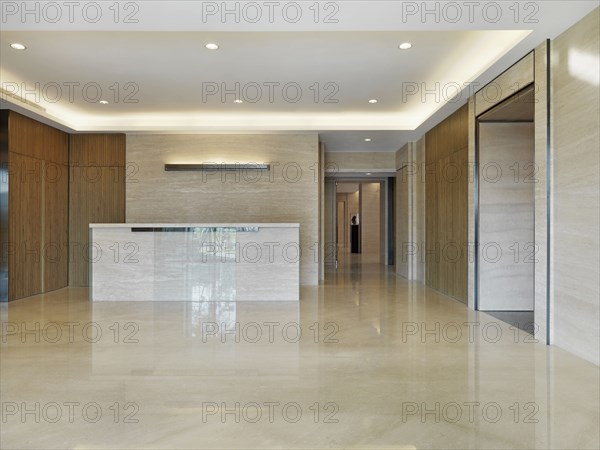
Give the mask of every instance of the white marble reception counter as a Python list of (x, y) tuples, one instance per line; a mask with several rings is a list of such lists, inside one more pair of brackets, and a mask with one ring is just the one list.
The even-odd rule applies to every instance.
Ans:
[(242, 227), (251, 228), (255, 227), (264, 228), (299, 228), (299, 223), (218, 223), (204, 223), (200, 224), (196, 223), (101, 223), (97, 224), (90, 224), (90, 229), (95, 228), (123, 228), (142, 227), (165, 228), (244, 228)]
[(299, 301), (299, 223), (121, 223), (117, 224), (90, 224), (90, 296), (93, 301)]

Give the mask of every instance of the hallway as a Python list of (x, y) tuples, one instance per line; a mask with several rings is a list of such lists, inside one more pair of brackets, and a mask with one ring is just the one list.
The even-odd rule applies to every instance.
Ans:
[(404, 281), (385, 266), (360, 262), (360, 256), (347, 254), (336, 273), (327, 273), (324, 285), (302, 288), (301, 303), (277, 302), (200, 303), (190, 302), (89, 302), (86, 288), (68, 288), (2, 305), (1, 371), (3, 448), (282, 448), (379, 448), (384, 449), (447, 448), (598, 448), (598, 367), (560, 349), (531, 342), (529, 335), (417, 283)]

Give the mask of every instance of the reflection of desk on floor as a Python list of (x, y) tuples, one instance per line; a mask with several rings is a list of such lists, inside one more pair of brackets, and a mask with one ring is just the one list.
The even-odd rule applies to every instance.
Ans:
[(90, 224), (90, 294), (92, 301), (252, 301), (270, 300), (299, 301), (299, 224)]

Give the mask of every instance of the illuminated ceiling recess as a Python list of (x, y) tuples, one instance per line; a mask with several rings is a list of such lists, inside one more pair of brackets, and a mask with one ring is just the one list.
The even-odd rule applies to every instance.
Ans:
[[(474, 19), (464, 13), (458, 21), (403, 10), (405, 4), (420, 6), (421, 2), (340, 2), (336, 21), (325, 21), (325, 11), (315, 23), (312, 10), (306, 10), (297, 24), (278, 16), (273, 21), (247, 22), (228, 16), (224, 21), (219, 13), (202, 15), (202, 4), (219, 2), (144, 2), (136, 22), (114, 21), (109, 13), (95, 24), (80, 17), (51, 24), (18, 14), (3, 18), (0, 75), (3, 101), (76, 131), (155, 132), (219, 132), (302, 131), (311, 132), (372, 131), (376, 146), (385, 141), (377, 132), (411, 132), (427, 122), (440, 120), (466, 102), (468, 97), (546, 39), (554, 37), (593, 9), (596, 2), (540, 2), (534, 21), (525, 21), (532, 13), (524, 10), (515, 20), (512, 2), (492, 2), (501, 8), (499, 20), (489, 20), (491, 11), (474, 10)], [(26, 50), (12, 50), (9, 44), (18, 44)], [(454, 11), (442, 7), (443, 15)]]
[[(7, 32), (10, 41), (24, 42), (28, 53), (12, 52), (3, 56), (2, 77), (8, 89), (32, 99), (31, 90), (39, 83), (41, 94), (38, 102), (51, 118), (77, 131), (143, 131), (320, 130), (414, 130), (495, 62), (529, 33), (522, 31), (495, 31), (339, 33), (234, 33), (220, 36), (218, 51), (203, 50), (204, 33), (191, 33), (109, 32), (84, 32)], [(398, 46), (407, 38), (415, 45), (408, 51), (398, 50)], [(110, 102), (110, 109), (96, 109), (100, 100)], [(71, 81), (79, 82), (69, 99)], [(61, 48), (61, 53), (49, 52), (52, 48)], [(348, 49), (362, 47), (360, 53)], [(319, 66), (318, 72), (307, 68)]]

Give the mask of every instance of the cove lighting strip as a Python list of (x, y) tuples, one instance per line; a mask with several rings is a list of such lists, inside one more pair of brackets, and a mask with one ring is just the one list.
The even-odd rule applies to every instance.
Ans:
[(236, 163), (234, 164), (165, 164), (165, 171), (230, 171), (249, 170), (270, 171), (270, 164), (264, 164), (250, 163), (242, 164)]

